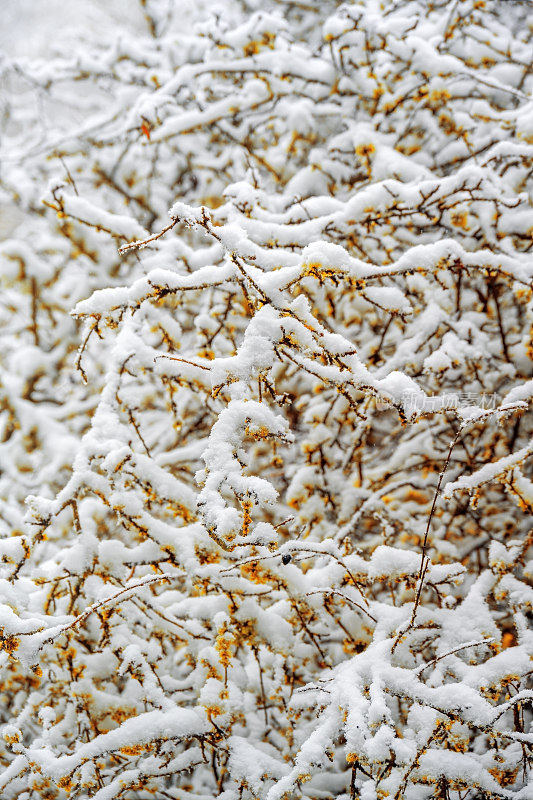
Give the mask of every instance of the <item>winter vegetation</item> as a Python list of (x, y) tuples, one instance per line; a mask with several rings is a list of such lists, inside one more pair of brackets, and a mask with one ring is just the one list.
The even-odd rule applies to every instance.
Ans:
[(201, 0), (130, 0), (130, 17), (51, 44), (44, 55), (16, 52), (0, 59), (0, 206), (10, 219), (0, 243), (0, 794), (1, 800), (532, 800), (533, 533), (533, 369), (533, 11), (530, 3), (498, 0)]

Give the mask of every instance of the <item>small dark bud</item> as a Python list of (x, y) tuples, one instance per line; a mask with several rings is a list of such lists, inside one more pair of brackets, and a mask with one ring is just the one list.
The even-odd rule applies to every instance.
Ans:
[(282, 557), (282, 563), (286, 565), (287, 564), (291, 561), (292, 557), (290, 554), (284, 554)]

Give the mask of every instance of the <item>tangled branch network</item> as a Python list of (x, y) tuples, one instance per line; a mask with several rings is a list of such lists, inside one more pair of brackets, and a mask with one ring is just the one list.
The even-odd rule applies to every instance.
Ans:
[(528, 2), (485, 0), (228, 0), (184, 5), (166, 0), (138, 0), (146, 25), (137, 35), (120, 27), (55, 50), (47, 59), (2, 57), (0, 202), (17, 220), (0, 246), (0, 767), (2, 800), (427, 800), (532, 800), (532, 582), (533, 214), (532, 7)]

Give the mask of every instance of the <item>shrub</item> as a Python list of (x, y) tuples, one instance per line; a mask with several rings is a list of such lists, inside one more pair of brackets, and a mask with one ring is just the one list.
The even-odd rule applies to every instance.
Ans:
[[(533, 500), (531, 473), (532, 232), (531, 26), (526, 4), (494, 2), (280, 3), (225, 3), (220, 15), (200, 6), (195, 31), (166, 28), (166, 4), (143, 2), (151, 35), (96, 42), (74, 55), (4, 66), (13, 109), (5, 124), (2, 196), (25, 215), (12, 237), (2, 244), (2, 508), (1, 657), (4, 735), (0, 784), (4, 798), (205, 798), (278, 800), (293, 798), (417, 799), (531, 798), (531, 515)], [(81, 104), (82, 126), (44, 135), (24, 127), (28, 96), (15, 93), (22, 80), (49, 102)]]

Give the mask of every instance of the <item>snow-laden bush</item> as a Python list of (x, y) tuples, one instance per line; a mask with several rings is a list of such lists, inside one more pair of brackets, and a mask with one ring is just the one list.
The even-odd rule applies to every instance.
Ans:
[(425, 1), (199, 3), (195, 25), (170, 14), (173, 3), (142, 1), (150, 35), (108, 37), (41, 62), (5, 60), (0, 200), (21, 216), (19, 227), (0, 246), (1, 282), (0, 598), (2, 723), (1, 798), (228, 800), (531, 799), (532, 509), (533, 294), (531, 189), (533, 168), (532, 25), (527, 2)]

